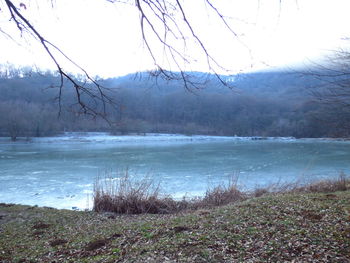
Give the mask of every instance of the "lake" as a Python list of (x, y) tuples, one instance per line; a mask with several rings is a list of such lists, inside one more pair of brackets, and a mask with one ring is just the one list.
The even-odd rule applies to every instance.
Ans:
[(81, 209), (92, 208), (91, 197), (94, 182), (98, 176), (104, 177), (107, 173), (113, 177), (120, 177), (127, 169), (133, 178), (149, 177), (155, 182), (160, 183), (163, 192), (179, 198), (185, 195), (193, 196), (202, 195), (208, 188), (227, 181), (232, 176), (238, 179), (239, 186), (245, 190), (278, 182), (292, 182), (298, 180), (306, 181), (326, 178), (337, 177), (341, 171), (350, 174), (350, 142), (312, 139), (272, 138), (265, 140), (254, 140), (250, 138), (202, 136), (166, 135), (151, 134), (146, 136), (110, 136), (100, 133), (81, 134), (77, 133), (67, 133), (63, 136), (47, 138), (35, 138), (29, 141), (10, 142), (8, 138), (0, 138), (0, 202), (15, 203), (63, 208), (77, 207)]

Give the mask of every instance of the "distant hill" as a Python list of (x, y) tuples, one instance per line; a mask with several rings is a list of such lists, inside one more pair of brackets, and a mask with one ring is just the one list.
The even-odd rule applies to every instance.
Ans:
[[(127, 75), (122, 77), (100, 80), (101, 85), (110, 89), (107, 94), (114, 102), (107, 110), (109, 123), (80, 114), (79, 107), (76, 103), (76, 94), (68, 82), (64, 87), (59, 107), (57, 98), (58, 94), (59, 77), (52, 74), (41, 74), (37, 73), (0, 78), (0, 134), (9, 135), (14, 138), (18, 136), (38, 136), (47, 135), (63, 131), (108, 131), (119, 134), (153, 132), (250, 136), (288, 136), (303, 137), (348, 136), (349, 130), (341, 127), (345, 117), (339, 118), (340, 114), (330, 115), (328, 110), (312, 96), (313, 87), (323, 85), (322, 81), (311, 74), (287, 71), (264, 71), (227, 76), (223, 75), (218, 79), (216, 75), (198, 72), (185, 72), (187, 79), (187, 89), (180, 73), (169, 73), (174, 79), (155, 77), (145, 72)], [(102, 106), (85, 96), (86, 105), (102, 110)], [(56, 117), (60, 108), (60, 119)], [(222, 81), (228, 84), (223, 86)]]
[[(209, 92), (228, 93), (235, 92), (240, 94), (253, 95), (266, 95), (278, 98), (281, 96), (286, 97), (299, 98), (309, 94), (309, 89), (319, 84), (320, 80), (311, 75), (302, 72), (282, 71), (266, 71), (264, 72), (242, 73), (241, 74), (226, 76), (224, 75), (220, 76), (232, 89), (226, 87), (219, 81), (215, 75), (198, 72), (187, 72), (187, 75), (191, 75), (191, 80), (201, 83), (197, 87), (191, 86), (191, 91), (198, 93), (203, 91), (205, 93)], [(160, 77), (156, 78), (151, 76), (145, 72), (134, 74), (130, 74), (122, 77), (106, 79), (102, 82), (109, 87), (113, 87), (139, 89), (147, 89), (169, 93), (178, 92), (184, 89), (184, 85), (182, 80), (165, 80)]]

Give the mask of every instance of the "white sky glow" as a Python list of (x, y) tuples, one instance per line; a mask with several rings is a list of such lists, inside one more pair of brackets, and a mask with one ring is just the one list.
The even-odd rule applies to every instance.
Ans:
[[(348, 13), (350, 9), (350, 0), (281, 0), (239, 0), (229, 0), (213, 1), (221, 12), (228, 17), (231, 28), (239, 35), (238, 39), (232, 36), (203, 0), (183, 1), (185, 10), (190, 10), (188, 17), (197, 33), (220, 64), (234, 72), (256, 70), (270, 67), (305, 63), (341, 46), (341, 38), (350, 37), (350, 17)], [(28, 8), (22, 11), (45, 37), (63, 50), (66, 54), (92, 74), (104, 77), (118, 76), (154, 68), (153, 62), (142, 41), (139, 25), (139, 16), (135, 6), (118, 3), (112, 4), (102, 0), (62, 0), (54, 2), (54, 9), (50, 1), (36, 0), (18, 0), (14, 3), (24, 2)], [(0, 29), (12, 35), (20, 46), (0, 32), (0, 63), (10, 63), (24, 65), (36, 65), (42, 68), (54, 68), (53, 64), (41, 47), (28, 36), (20, 37), (18, 31), (5, 15), (5, 6), (0, 0)], [(208, 71), (208, 66), (199, 49), (190, 43), (183, 51), (195, 59), (190, 65), (184, 66), (186, 70)], [(62, 61), (68, 70), (75, 71), (69, 65)], [(162, 52), (160, 47), (156, 54), (161, 58)], [(167, 65), (166, 58), (163, 62)], [(169, 68), (173, 69), (170, 62)]]

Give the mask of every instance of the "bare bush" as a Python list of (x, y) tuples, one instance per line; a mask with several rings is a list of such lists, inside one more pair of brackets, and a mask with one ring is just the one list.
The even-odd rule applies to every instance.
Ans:
[(159, 184), (155, 185), (150, 179), (144, 178), (140, 180), (133, 180), (127, 170), (124, 175), (116, 178), (109, 176), (105, 176), (105, 178), (98, 178), (94, 185), (93, 210), (98, 212), (105, 211), (114, 212), (120, 214), (139, 214), (143, 213), (160, 214), (173, 212), (178, 210), (178, 202), (167, 196), (160, 196), (159, 191)]
[(258, 197), (269, 194), (277, 194), (300, 193), (323, 193), (341, 191), (345, 191), (350, 189), (350, 181), (344, 172), (341, 172), (338, 177), (339, 178), (333, 179), (326, 179), (322, 180), (314, 181), (307, 183), (300, 181), (285, 183), (278, 183), (256, 189), (250, 193), (250, 197)]
[(239, 176), (235, 175), (235, 174), (228, 178), (228, 182), (226, 185), (224, 184), (219, 185), (207, 190), (205, 195), (201, 201), (200, 199), (201, 206), (204, 207), (219, 206), (228, 204), (234, 202), (240, 201), (246, 198), (245, 194), (239, 190), (237, 185), (238, 177)]
[(345, 191), (349, 189), (350, 189), (350, 180), (349, 180), (344, 172), (341, 172), (338, 178), (334, 180), (335, 179), (331, 179), (316, 181), (311, 183), (304, 186), (298, 187), (293, 191), (297, 192), (313, 192), (311, 193), (318, 192), (328, 192)]
[(184, 197), (182, 200), (176, 200), (168, 196), (160, 194), (160, 189), (159, 184), (155, 185), (152, 180), (145, 178), (138, 180), (133, 180), (128, 171), (116, 178), (107, 175), (104, 178), (98, 177), (94, 185), (93, 210), (97, 212), (112, 212), (120, 214), (141, 214), (145, 213), (156, 214), (164, 214), (175, 213), (186, 210), (194, 210), (204, 208), (224, 205), (229, 203), (243, 200), (245, 196), (237, 187), (235, 183), (231, 180), (227, 185), (220, 185), (208, 190), (203, 198), (195, 198), (189, 199)]
[(324, 180), (302, 185), (300, 182), (282, 184), (278, 183), (265, 187), (258, 188), (249, 193), (240, 191), (237, 185), (237, 177), (233, 177), (229, 178), (228, 183), (219, 185), (207, 190), (204, 197), (198, 197), (190, 199), (185, 197), (181, 200), (176, 200), (169, 196), (160, 194), (160, 186), (154, 184), (152, 180), (145, 178), (138, 180), (133, 180), (127, 169), (125, 173), (114, 179), (112, 176), (99, 177), (94, 184), (93, 210), (97, 212), (112, 212), (120, 214), (142, 214), (146, 213), (155, 214), (166, 214), (175, 213), (188, 210), (196, 210), (220, 206), (242, 201), (251, 198), (274, 194), (302, 193), (317, 192), (326, 192), (345, 191), (350, 189), (350, 181), (343, 172), (340, 174), (338, 179), (334, 180)]

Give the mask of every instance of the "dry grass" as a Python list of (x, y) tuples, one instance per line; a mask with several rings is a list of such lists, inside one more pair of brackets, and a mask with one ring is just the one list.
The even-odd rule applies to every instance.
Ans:
[(112, 212), (120, 214), (141, 214), (145, 213), (156, 214), (162, 214), (178, 211), (178, 205), (176, 201), (166, 196), (160, 196), (159, 191), (159, 185), (155, 185), (152, 181), (146, 178), (139, 180), (132, 179), (127, 169), (124, 175), (114, 178), (110, 176), (106, 176), (105, 178), (98, 178), (94, 185), (93, 210), (99, 212)]
[(251, 198), (275, 194), (306, 193), (323, 193), (341, 191), (345, 191), (350, 189), (350, 181), (343, 172), (337, 179), (331, 179), (312, 182), (313, 183), (303, 184), (299, 182), (284, 184), (277, 183), (264, 188), (257, 188), (251, 192), (247, 193), (240, 191), (237, 186), (237, 175), (229, 178), (228, 183), (219, 185), (207, 190), (204, 197), (189, 199), (184, 197), (182, 200), (176, 200), (169, 196), (161, 195), (159, 185), (154, 184), (152, 180), (145, 178), (138, 180), (133, 180), (127, 169), (124, 175), (120, 175), (116, 178), (109, 176), (97, 179), (94, 186), (94, 191), (93, 210), (97, 212), (111, 212), (119, 214), (172, 214), (187, 210), (195, 210), (215, 207), (237, 202)]
[(186, 210), (194, 210), (204, 208), (214, 207), (228, 204), (228, 203), (240, 201), (247, 197), (243, 192), (239, 191), (236, 185), (236, 180), (229, 179), (228, 185), (220, 185), (208, 190), (203, 198), (195, 198), (189, 199), (184, 197), (182, 200), (176, 200), (169, 196), (161, 195), (159, 184), (155, 185), (152, 180), (145, 178), (138, 180), (133, 180), (127, 169), (124, 175), (120, 175), (116, 178), (111, 177), (110, 175), (103, 178), (98, 178), (95, 182), (94, 187), (93, 206), (93, 210), (97, 212), (113, 212), (119, 214), (142, 214), (146, 213), (153, 214), (166, 214), (175, 213)]
[(241, 201), (247, 198), (247, 195), (238, 189), (237, 182), (239, 176), (233, 175), (230, 177), (228, 177), (228, 183), (219, 185), (207, 190), (204, 197), (200, 199), (198, 199), (196, 204), (194, 204), (195, 207), (202, 208), (213, 207), (220, 206), (235, 202)]
[(9, 206), (0, 205), (0, 215), (4, 216), (6, 220), (0, 220), (0, 262), (8, 263), (21, 262), (79, 262), (83, 263), (110, 262), (260, 262), (350, 262), (350, 191), (339, 191), (332, 193), (302, 193), (272, 194), (220, 207), (170, 215), (116, 215), (112, 218), (109, 213), (96, 213), (89, 211), (75, 211), (13, 205)]
[(350, 189), (350, 181), (347, 177), (344, 172), (343, 173), (342, 171), (337, 179), (331, 179), (318, 181), (310, 183), (304, 186), (297, 187), (293, 190), (296, 192), (318, 193), (334, 192), (341, 191), (345, 191), (349, 189)]
[(245, 194), (238, 190), (237, 187), (233, 186), (227, 186), (229, 187), (222, 186), (218, 186), (210, 190), (207, 191), (204, 197), (201, 201), (203, 204), (203, 206), (219, 206), (228, 204), (234, 202), (240, 201), (244, 199), (245, 199)]
[(271, 194), (279, 194), (302, 193), (327, 193), (341, 191), (346, 191), (350, 189), (350, 180), (343, 171), (338, 175), (338, 178), (334, 179), (328, 179), (313, 181), (309, 183), (304, 183), (300, 181), (288, 183), (278, 183), (270, 185), (266, 187), (260, 187), (255, 189), (249, 193), (249, 197), (259, 197)]

